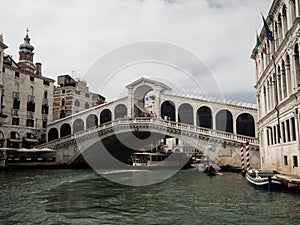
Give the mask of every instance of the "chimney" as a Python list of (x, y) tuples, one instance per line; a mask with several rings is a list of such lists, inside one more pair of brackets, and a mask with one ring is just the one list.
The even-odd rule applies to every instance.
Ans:
[(42, 75), (42, 70), (41, 72), (42, 68), (42, 64), (38, 62), (37, 64), (36, 62), (36, 73), (34, 74), (38, 75)]

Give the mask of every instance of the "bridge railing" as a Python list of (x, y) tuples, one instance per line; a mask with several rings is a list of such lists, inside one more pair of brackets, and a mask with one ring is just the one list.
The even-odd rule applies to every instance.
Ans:
[(158, 118), (146, 117), (140, 117), (142, 118), (136, 117), (138, 118), (121, 118), (93, 127), (83, 130), (56, 140), (51, 141), (41, 145), (38, 147), (52, 146), (73, 140), (75, 137), (78, 138), (103, 130), (119, 126), (120, 125), (127, 125), (138, 124), (136, 125), (143, 124), (153, 124), (167, 128), (173, 128), (189, 132), (200, 134), (207, 136), (220, 138), (224, 139), (238, 142), (242, 142), (249, 141), (250, 144), (258, 146), (258, 139), (253, 137), (235, 134), (223, 131), (215, 130), (207, 128), (204, 128), (197, 126), (180, 123), (172, 121), (164, 120)]

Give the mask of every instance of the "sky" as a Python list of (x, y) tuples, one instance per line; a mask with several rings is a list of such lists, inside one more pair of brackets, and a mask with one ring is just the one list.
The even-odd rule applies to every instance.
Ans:
[[(110, 101), (122, 95), (126, 92), (125, 86), (141, 76), (162, 81), (176, 91), (189, 92), (204, 95), (212, 95), (245, 102), (255, 103), (255, 72), (254, 61), (249, 57), (255, 45), (255, 28), (260, 32), (262, 26), (261, 11), (266, 17), (273, 0), (45, 0), (41, 1), (33, 0), (7, 0), (1, 2), (2, 10), (0, 16), (1, 25), (0, 30), (4, 37), (4, 43), (10, 47), (4, 52), (18, 61), (18, 47), (23, 41), (27, 27), (29, 30), (30, 42), (35, 48), (34, 61), (43, 63), (42, 75), (55, 79), (57, 75), (69, 74), (76, 78), (86, 80), (92, 91), (98, 92), (104, 96)], [(114, 64), (108, 70), (108, 64)], [(155, 49), (151, 53), (151, 46)]]

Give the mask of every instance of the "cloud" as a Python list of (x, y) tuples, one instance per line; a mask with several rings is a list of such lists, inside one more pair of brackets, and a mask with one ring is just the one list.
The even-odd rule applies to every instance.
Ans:
[[(28, 26), (30, 30), (31, 43), (35, 46), (35, 60), (43, 62), (43, 75), (54, 78), (60, 74), (71, 73), (74, 69), (76, 77), (84, 77), (86, 72), (99, 58), (115, 48), (133, 42), (147, 40), (158, 40), (173, 43), (189, 50), (195, 54), (206, 64), (226, 95), (230, 96), (237, 92), (253, 93), (255, 99), (254, 89), (255, 79), (254, 63), (250, 60), (250, 54), (255, 43), (255, 29), (261, 29), (262, 24), (259, 12), (267, 13), (272, 1), (250, 0), (176, 0), (172, 1), (150, 0), (105, 0), (101, 1), (93, 0), (53, 1), (14, 0), (1, 3), (4, 9), (0, 15), (0, 20), (3, 21), (0, 32), (4, 33), (4, 41), (10, 47), (5, 51), (17, 60), (18, 48), (23, 41), (25, 30)], [(102, 93), (106, 97), (110, 93)]]

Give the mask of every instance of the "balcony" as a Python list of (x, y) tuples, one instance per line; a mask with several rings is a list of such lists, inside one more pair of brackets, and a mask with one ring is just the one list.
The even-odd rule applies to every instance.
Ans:
[(43, 121), (47, 121), (47, 119), (48, 115), (46, 114), (42, 114), (42, 119)]
[(42, 104), (44, 105), (48, 105), (48, 99), (44, 98), (43, 97)]
[(14, 100), (15, 99), (19, 99), (20, 95), (20, 92), (15, 92), (14, 90), (13, 95)]
[(18, 111), (20, 110), (16, 109), (11, 109), (11, 115), (14, 116), (18, 116)]
[(28, 101), (34, 102), (34, 100), (35, 96), (32, 95), (28, 95)]
[(32, 112), (28, 111), (27, 114), (27, 118), (32, 119), (34, 118), (34, 112)]

